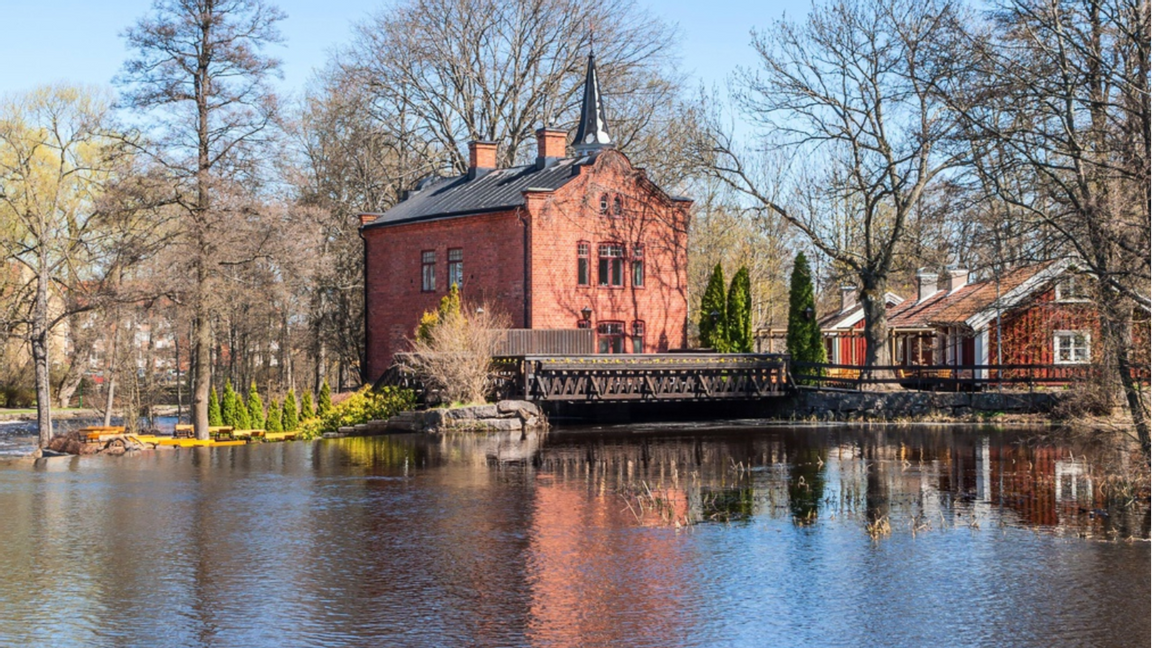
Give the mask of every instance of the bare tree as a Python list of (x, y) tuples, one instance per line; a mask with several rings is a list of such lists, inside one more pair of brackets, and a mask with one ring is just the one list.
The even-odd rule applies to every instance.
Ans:
[[(2, 330), (19, 333), (30, 344), (34, 368), (40, 446), (46, 446), (52, 437), (50, 373), (54, 331), (78, 313), (93, 310), (109, 297), (107, 279), (148, 253), (155, 229), (144, 227), (139, 213), (127, 203), (117, 204), (108, 198), (112, 186), (137, 174), (110, 126), (109, 103), (89, 89), (52, 85), (13, 99), (0, 108), (0, 250), (5, 261), (17, 264), (18, 287), (8, 295), (11, 306), (5, 309)], [(54, 346), (64, 351), (64, 339)]]
[(961, 165), (966, 153), (947, 146), (956, 131), (955, 118), (934, 89), (941, 79), (957, 74), (955, 48), (960, 17), (948, 0), (923, 2), (912, 0), (841, 0), (815, 6), (803, 24), (780, 21), (769, 31), (754, 33), (753, 44), (759, 56), (760, 69), (739, 74), (736, 99), (750, 119), (773, 130), (765, 145), (778, 156), (766, 160), (737, 147), (731, 134), (714, 124), (699, 153), (713, 174), (747, 197), (755, 207), (780, 215), (807, 236), (813, 246), (856, 275), (865, 316), (866, 366), (889, 365), (888, 337), (884, 295), (909, 223), (931, 182)]
[(124, 86), (126, 102), (157, 121), (147, 131), (155, 138), (145, 150), (171, 173), (176, 204), (184, 211), (186, 231), (185, 249), (193, 278), (191, 299), (194, 328), (193, 345), (194, 363), (193, 421), (198, 438), (208, 438), (207, 404), (210, 386), (212, 323), (216, 315), (212, 300), (221, 265), (252, 259), (251, 246), (238, 258), (222, 258), (223, 243), (248, 218), (244, 189), (259, 181), (260, 148), (267, 140), (277, 104), (265, 81), (278, 70), (279, 62), (261, 51), (281, 39), (276, 24), (285, 16), (279, 9), (260, 0), (155, 0), (151, 13), (125, 32), (126, 41), (137, 54), (127, 62), (118, 81)]
[(1099, 313), (1107, 381), (1124, 393), (1143, 450), (1149, 452), (1148, 402), (1132, 374), (1134, 364), (1147, 364), (1147, 357), (1133, 357), (1132, 334), (1134, 308), (1151, 308), (1149, 247), (1152, 242), (1152, 184), (1149, 180), (1152, 151), (1152, 112), (1149, 89), (1149, 3), (1145, 0), (1005, 0), (994, 7), (991, 25), (973, 31), (971, 37), (978, 53), (978, 73), (963, 84), (949, 84), (944, 90), (964, 119), (978, 150), (984, 151), (976, 167), (992, 195), (1012, 209), (1020, 223), (1044, 233), (1053, 246), (1052, 253), (1070, 257), (1096, 282), (1095, 301)]

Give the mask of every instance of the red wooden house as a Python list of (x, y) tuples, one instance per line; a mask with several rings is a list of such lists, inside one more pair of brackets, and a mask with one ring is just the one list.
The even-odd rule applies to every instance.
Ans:
[(684, 346), (687, 314), (686, 239), (691, 200), (668, 195), (613, 146), (604, 115), (594, 60), (589, 56), (581, 118), (568, 156), (566, 132), (545, 127), (537, 131), (538, 155), (532, 164), (496, 169), (496, 142), (471, 142), (469, 172), (455, 177), (425, 179), (407, 198), (383, 214), (361, 214), (365, 254), (366, 379), (375, 380), (389, 365), (395, 353), (405, 350), (422, 313), (433, 308), (452, 285), (458, 285), (465, 302), (484, 303), (507, 314), (514, 329), (595, 329), (597, 349), (602, 353), (646, 353)]
[[(1087, 292), (1091, 279), (1069, 260), (1058, 260), (1014, 269), (1000, 276), (969, 284), (967, 269), (947, 270), (943, 277), (923, 269), (916, 276), (917, 296), (906, 300), (890, 294), (888, 306), (889, 343), (893, 364), (902, 366), (1063, 365), (1086, 365), (1098, 360), (1099, 321)], [(829, 363), (863, 366), (862, 312), (855, 305), (821, 319), (823, 332), (830, 345)], [(975, 378), (989, 378), (987, 368), (971, 371)]]

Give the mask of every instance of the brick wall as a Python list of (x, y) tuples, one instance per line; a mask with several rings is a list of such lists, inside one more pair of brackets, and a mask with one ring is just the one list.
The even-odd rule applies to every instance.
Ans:
[[(648, 182), (618, 151), (604, 151), (593, 165), (582, 167), (580, 176), (554, 192), (529, 195), (528, 207), (531, 218), (531, 328), (570, 328), (576, 326), (583, 308), (592, 308), (592, 327), (603, 321), (622, 322), (628, 335), (634, 321), (645, 322), (644, 352), (656, 352), (685, 346), (687, 307), (686, 243), (687, 203), (674, 203)], [(603, 243), (620, 243), (625, 250), (623, 287), (597, 286), (598, 246)], [(577, 247), (580, 242), (589, 243), (589, 286), (577, 285)], [(637, 242), (644, 246), (645, 286), (633, 287), (631, 266)], [(609, 214), (601, 213), (601, 198), (606, 196)], [(620, 198), (620, 213), (616, 215), (616, 198)]]
[[(367, 312), (366, 330), (367, 378), (373, 381), (387, 368), (393, 355), (406, 349), (423, 313), (436, 307), (449, 288), (447, 272), (448, 248), (463, 249), (464, 284), (461, 297), (467, 302), (484, 302), (510, 316), (512, 327), (523, 327), (523, 244), (524, 228), (517, 211), (364, 229), (367, 250), (365, 275), (367, 284), (365, 308)], [(436, 251), (436, 291), (427, 293), (421, 290), (421, 251)]]

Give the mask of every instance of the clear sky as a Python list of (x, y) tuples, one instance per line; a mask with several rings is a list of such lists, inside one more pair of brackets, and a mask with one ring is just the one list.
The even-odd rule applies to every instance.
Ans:
[[(120, 33), (148, 11), (152, 0), (0, 0), (4, 36), (0, 37), (0, 95), (27, 90), (40, 84), (62, 81), (91, 84), (109, 84), (128, 55)], [(735, 66), (754, 64), (749, 32), (753, 26), (765, 28), (786, 11), (793, 18), (807, 12), (808, 0), (722, 0), (702, 1), (636, 0), (641, 5), (679, 27), (682, 38), (681, 52), (683, 69), (693, 80), (690, 84), (723, 85)], [(350, 39), (352, 25), (387, 3), (377, 0), (283, 0), (277, 3), (289, 16), (280, 26), (287, 41), (275, 53), (282, 59), (284, 78), (279, 87), (285, 93), (299, 93), (316, 67), (322, 66), (332, 48)]]

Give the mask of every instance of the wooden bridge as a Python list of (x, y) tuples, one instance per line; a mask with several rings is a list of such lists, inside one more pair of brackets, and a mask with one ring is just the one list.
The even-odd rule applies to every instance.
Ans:
[[(502, 356), (493, 359), (498, 369), (495, 386), (501, 397), (554, 402), (651, 402), (751, 400), (787, 395), (789, 388), (787, 356), (774, 354), (730, 354), (679, 353), (675, 354), (597, 355), (547, 355)], [(400, 367), (404, 365), (401, 359), (376, 385), (393, 385), (421, 389)]]

